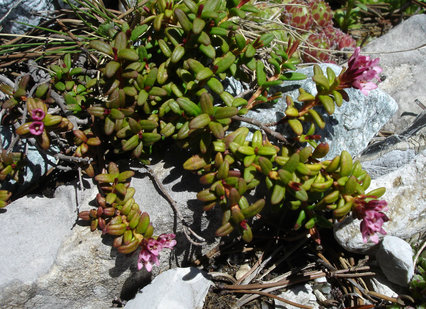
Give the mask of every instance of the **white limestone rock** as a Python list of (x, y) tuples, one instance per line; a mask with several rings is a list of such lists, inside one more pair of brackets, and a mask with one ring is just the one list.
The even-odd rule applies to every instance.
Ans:
[(409, 282), (414, 274), (413, 251), (411, 247), (406, 241), (394, 236), (385, 236), (379, 248), (376, 253), (376, 259), (381, 269), (388, 280), (401, 286), (407, 286)]
[(384, 130), (388, 130), (394, 132), (398, 132), (406, 127), (412, 122), (416, 115), (422, 112), (422, 107), (416, 101), (426, 105), (426, 83), (424, 82), (426, 78), (426, 48), (423, 47), (426, 43), (426, 14), (419, 14), (411, 17), (392, 29), (387, 33), (381, 37), (373, 40), (362, 50), (371, 56), (380, 58), (380, 64), (383, 68), (383, 73), (386, 78), (378, 87), (387, 93), (395, 99), (399, 106), (399, 110), (388, 123), (384, 126)]
[(76, 219), (76, 210), (67, 200), (72, 198), (72, 191), (61, 187), (58, 191), (55, 199), (50, 199), (37, 196), (26, 196), (11, 203), (0, 216), (0, 232), (2, 236), (0, 239), (0, 246), (5, 249), (0, 251), (0, 260), (10, 262), (0, 264), (0, 286), (12, 280), (18, 280), (25, 283), (33, 281), (48, 271), (54, 262), (55, 258), (63, 240), (70, 234), (72, 226)]
[(187, 268), (175, 268), (162, 273), (155, 278), (152, 283), (146, 286), (137, 294), (135, 298), (131, 300), (126, 304), (125, 309), (132, 309), (147, 308), (156, 309), (202, 309), (206, 295), (212, 282), (208, 280), (203, 272), (193, 267)]

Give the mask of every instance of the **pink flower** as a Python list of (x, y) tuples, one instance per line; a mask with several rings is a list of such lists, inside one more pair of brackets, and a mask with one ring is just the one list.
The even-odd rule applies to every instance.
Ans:
[(177, 244), (176, 240), (174, 240), (175, 236), (174, 234), (162, 234), (157, 237), (157, 239), (151, 238), (147, 240), (144, 239), (141, 244), (142, 248), (139, 254), (138, 261), (138, 269), (141, 270), (145, 266), (146, 270), (150, 272), (152, 270), (153, 264), (159, 266), (159, 261), (158, 256), (160, 252), (163, 248), (167, 248), (171, 249)]
[(37, 121), (41, 121), (43, 120), (45, 116), (45, 112), (41, 109), (40, 108), (36, 108), (31, 111), (31, 116), (33, 120)]
[(361, 223), (360, 227), (364, 243), (368, 242), (367, 241), (367, 236), (372, 241), (377, 244), (379, 241), (379, 236), (375, 233), (380, 233), (386, 236), (386, 233), (382, 226), (386, 222), (390, 219), (383, 213), (372, 210), (365, 211), (365, 215)]
[(178, 241), (174, 240), (175, 236), (175, 234), (160, 234), (162, 235), (158, 236), (157, 241), (161, 244), (162, 248), (168, 248), (170, 249), (174, 247), (177, 243), (177, 242)]
[(373, 82), (363, 82), (355, 81), (353, 84), (354, 87), (361, 90), (362, 93), (367, 96), (370, 93), (368, 92), (377, 88), (377, 85)]
[(44, 123), (40, 121), (35, 121), (30, 124), (29, 129), (31, 134), (38, 136), (42, 134), (44, 130)]
[(156, 255), (145, 248), (144, 248), (140, 251), (138, 259), (138, 270), (141, 270), (145, 265), (146, 271), (151, 272), (153, 265), (154, 264), (158, 266), (160, 265), (159, 262), (158, 255)]
[(382, 227), (383, 223), (389, 221), (388, 217), (381, 211), (388, 211), (387, 202), (383, 200), (377, 200), (376, 197), (372, 196), (361, 195), (361, 196), (355, 198), (354, 201), (353, 214), (357, 219), (362, 219), (360, 227), (364, 243), (367, 242), (368, 235), (373, 242), (378, 243), (379, 239), (377, 233), (378, 232), (386, 236), (386, 233)]
[(157, 257), (162, 248), (161, 244), (156, 240), (152, 238), (148, 240), (146, 246), (147, 250), (149, 251)]
[[(366, 211), (374, 211), (378, 212), (382, 211), (386, 211), (388, 210), (387, 205), (388, 205), (386, 201), (384, 200), (378, 200), (374, 198), (376, 197), (370, 196), (362, 195), (360, 196), (355, 198), (354, 201), (354, 205), (353, 210), (354, 216), (358, 218), (359, 219), (363, 219), (365, 216)], [(365, 200), (369, 200), (368, 202)]]
[(339, 87), (341, 89), (352, 87), (362, 90), (361, 91), (364, 95), (368, 95), (369, 91), (377, 88), (376, 83), (372, 82), (373, 79), (380, 80), (379, 74), (382, 72), (382, 68), (378, 67), (379, 58), (371, 60), (369, 56), (364, 56), (360, 55), (360, 49), (361, 48), (357, 47), (348, 62), (348, 67), (345, 71), (340, 74), (339, 78), (340, 82)]

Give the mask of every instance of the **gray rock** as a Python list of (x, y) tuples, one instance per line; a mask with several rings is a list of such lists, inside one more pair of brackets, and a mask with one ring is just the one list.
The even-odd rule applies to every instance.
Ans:
[[(425, 150), (413, 159), (410, 163), (403, 166), (388, 174), (373, 179), (371, 183), (370, 188), (374, 189), (380, 187), (386, 187), (386, 194), (381, 198), (387, 201), (389, 210), (385, 213), (391, 219), (382, 226), (389, 235), (396, 236), (405, 240), (408, 240), (415, 235), (425, 233), (426, 231), (426, 197), (424, 189), (426, 184), (426, 171), (424, 167), (426, 163), (426, 151)], [(363, 243), (359, 227), (360, 220), (349, 217), (338, 224), (334, 225), (334, 234), (336, 239), (341, 246), (350, 252), (363, 253), (375, 247), (373, 242)]]
[(87, 189), (80, 195), (73, 186), (61, 186), (56, 191), (55, 198), (33, 197), (25, 197), (17, 200), (8, 205), (5, 213), (0, 214), (0, 231), (4, 236), (0, 241), (3, 248), (12, 248), (8, 250), (1, 250), (0, 257), (2, 261), (10, 261), (0, 266), (0, 308), (109, 308), (115, 298), (130, 299), (140, 286), (149, 282), (152, 274), (137, 270), (137, 253), (129, 256), (120, 255), (111, 247), (112, 237), (102, 237), (100, 231), (91, 232), (88, 226), (76, 224), (77, 216), (77, 195), (82, 210), (90, 208), (89, 204), (94, 198), (97, 192), (97, 188)]
[(363, 169), (367, 171), (372, 178), (376, 178), (384, 175), (395, 170), (411, 161), (416, 155), (415, 150), (411, 149), (405, 150), (393, 150), (384, 154), (380, 157), (375, 160), (369, 161), (363, 161), (362, 163)]
[[(303, 305), (308, 305), (314, 308), (319, 308), (312, 286), (309, 283), (304, 285), (299, 285), (292, 287), (278, 295), (279, 296), (287, 300)], [(281, 301), (277, 300), (275, 303), (275, 308), (286, 309), (294, 309), (298, 308), (298, 307), (285, 303)]]
[(0, 241), (0, 245), (5, 249), (0, 252), (2, 261), (10, 261), (10, 263), (2, 263), (0, 267), (0, 286), (13, 280), (18, 280), (24, 283), (32, 282), (40, 276), (45, 274), (50, 268), (54, 262), (58, 250), (63, 240), (70, 234), (72, 226), (76, 218), (75, 211), (67, 200), (71, 198), (72, 192), (61, 187), (59, 189), (55, 199), (50, 199), (34, 196), (27, 196), (11, 203), (7, 208), (6, 212), (0, 215), (0, 231), (2, 235)]
[[(7, 14), (6, 18), (1, 23), (2, 29), (1, 31), (5, 33), (13, 33), (20, 34), (32, 28), (31, 27), (17, 23), (19, 22), (37, 26), (43, 18), (48, 19), (49, 18), (49, 10), (53, 10), (54, 8), (53, 0), (26, 0), (22, 1), (6, 0), (0, 0), (0, 18), (3, 18)], [(8, 13), (9, 9), (11, 13)]]
[(130, 309), (144, 308), (161, 309), (167, 309), (171, 308), (178, 309), (199, 309), (203, 308), (204, 300), (212, 282), (206, 278), (205, 274), (196, 268), (192, 267), (188, 268), (175, 268), (162, 273), (155, 278), (152, 283), (145, 287), (137, 294), (135, 298), (131, 300), (126, 304), (125, 308)]
[[(379, 89), (385, 91), (397, 101), (399, 106), (399, 110), (394, 116), (390, 122), (385, 125), (383, 129), (394, 132), (398, 132), (407, 127), (422, 110), (426, 104), (426, 86), (425, 82), (426, 76), (426, 50), (425, 46), (426, 40), (426, 14), (419, 14), (411, 17), (397, 26), (381, 37), (376, 39), (363, 48), (363, 51), (373, 57), (380, 57), (380, 65), (384, 69), (383, 73), (387, 79), (379, 85)], [(423, 107), (416, 103), (417, 99)]]
[(379, 265), (388, 280), (401, 286), (407, 286), (409, 282), (414, 274), (413, 251), (409, 244), (400, 238), (392, 236), (385, 236), (376, 254), (376, 258)]
[(359, 158), (363, 167), (370, 175), (373, 179), (375, 178), (391, 172), (404, 165), (412, 161), (414, 157), (426, 148), (426, 110), (418, 115), (410, 126), (400, 133), (392, 135), (383, 140), (371, 144), (364, 150)]
[(5, 308), (9, 306), (35, 308), (107, 308), (111, 306), (114, 298), (131, 299), (140, 287), (148, 283), (152, 277), (169, 268), (178, 266), (193, 259), (195, 254), (203, 254), (218, 243), (213, 233), (219, 225), (219, 214), (215, 212), (204, 213), (199, 202), (195, 200), (198, 183), (198, 178), (183, 170), (175, 152), (166, 152), (165, 160), (152, 165), (152, 169), (169, 194), (175, 200), (179, 210), (189, 227), (207, 240), (206, 246), (201, 247), (193, 246), (183, 234), (181, 221), (176, 216), (171, 207), (155, 186), (149, 175), (143, 168), (139, 168), (131, 184), (136, 190), (135, 198), (143, 211), (147, 211), (155, 228), (155, 235), (174, 232), (177, 236), (178, 245), (172, 250), (163, 250), (160, 254), (160, 266), (153, 269), (152, 273), (137, 270), (137, 252), (129, 256), (120, 255), (112, 246), (113, 237), (102, 236), (100, 231), (91, 232), (88, 226), (75, 223), (77, 219), (77, 196), (80, 210), (88, 210), (98, 191), (93, 185), (88, 184), (82, 194), (71, 185), (58, 188), (53, 199), (38, 197), (25, 197), (12, 202), (0, 216), (0, 232), (3, 236), (0, 244), (12, 250), (1, 250), (0, 257), (2, 261), (13, 261), (13, 263), (3, 263), (0, 267), (0, 307)]
[(353, 218), (349, 216), (340, 222), (335, 223), (333, 227), (334, 236), (337, 242), (346, 250), (350, 252), (359, 253), (364, 253), (368, 251), (373, 248), (377, 245), (371, 242), (364, 243), (362, 237), (360, 230), (360, 226), (361, 220)]
[(127, 256), (119, 255), (111, 246), (112, 238), (102, 236), (100, 231), (91, 232), (88, 226), (77, 226), (73, 228), (72, 234), (65, 239), (55, 259), (54, 263), (47, 274), (38, 278), (31, 286), (23, 285), (17, 286), (14, 295), (20, 295), (16, 291), (27, 291), (28, 299), (19, 299), (21, 305), (25, 304), (26, 308), (85, 308), (90, 309), (111, 307), (115, 298), (127, 299), (131, 298), (140, 286), (149, 282), (152, 275), (144, 271), (138, 271), (136, 267), (137, 254)]
[(391, 218), (389, 222), (385, 223), (385, 230), (391, 235), (407, 240), (416, 235), (421, 234), (426, 232), (426, 195), (424, 190), (426, 183), (426, 172), (425, 168), (426, 162), (426, 151), (422, 150), (411, 162), (388, 174), (371, 181), (371, 188), (384, 187), (388, 190), (382, 198), (388, 202), (389, 208), (387, 215)]
[[(348, 102), (344, 102), (341, 107), (336, 107), (335, 113), (330, 116), (320, 107), (320, 112), (327, 124), (326, 129), (317, 131), (330, 145), (330, 150), (326, 158), (332, 158), (340, 154), (342, 150), (346, 150), (354, 156), (360, 153), (379, 130), (392, 116), (397, 111), (397, 104), (389, 95), (377, 89), (370, 92), (368, 96), (363, 95), (358, 89), (346, 89), (350, 99)], [(289, 95), (296, 101), (299, 94), (298, 89), (301, 88), (314, 95), (317, 93), (315, 84), (312, 80), (313, 72), (313, 67), (306, 67), (296, 71), (308, 76), (307, 80), (286, 82), (282, 86), (274, 87), (271, 93), (279, 91), (283, 93), (283, 98), (267, 109), (265, 105), (258, 109), (250, 110), (246, 116), (257, 120), (263, 123), (268, 123), (275, 122), (283, 117), (286, 106), (285, 99), (286, 95)], [(231, 81), (231, 85), (226, 89), (232, 93), (239, 94), (245, 90), (243, 86), (239, 85), (236, 81)], [(341, 71), (341, 67), (331, 64), (321, 64), (324, 73), (327, 67), (332, 68), (337, 75)], [(289, 131), (286, 127), (278, 126), (277, 128), (270, 127), (287, 136)]]

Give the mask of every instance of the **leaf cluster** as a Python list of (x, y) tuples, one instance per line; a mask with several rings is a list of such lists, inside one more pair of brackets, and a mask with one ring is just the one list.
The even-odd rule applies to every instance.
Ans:
[[(98, 209), (79, 214), (83, 220), (90, 220), (92, 230), (100, 227), (105, 233), (117, 236), (115, 245), (121, 253), (134, 252), (144, 238), (149, 239), (154, 231), (148, 215), (142, 212), (133, 198), (134, 189), (129, 186), (128, 178), (133, 175), (133, 171), (119, 172), (117, 164), (109, 163), (107, 172), (100, 173), (94, 161), (102, 166), (107, 153), (122, 157), (126, 156), (147, 163), (156, 144), (172, 141), (192, 155), (184, 164), (184, 168), (199, 175), (201, 183), (207, 187), (196, 195), (207, 211), (217, 206), (223, 210), (222, 224), (216, 232), (216, 236), (224, 236), (238, 230), (245, 241), (252, 241), (251, 221), (262, 216), (261, 212), (265, 207), (281, 215), (292, 212), (295, 219), (292, 227), (295, 231), (303, 226), (307, 229), (330, 227), (334, 219), (339, 219), (350, 213), (356, 197), (367, 194), (370, 199), (377, 199), (385, 192), (381, 188), (365, 194), (372, 179), (346, 151), (332, 160), (320, 161), (328, 152), (328, 144), (314, 142), (321, 137), (314, 132), (326, 125), (316, 107), (321, 106), (330, 114), (348, 98), (337, 77), (331, 69), (324, 73), (318, 66), (314, 67), (314, 78), (319, 94), (313, 95), (301, 89), (297, 105), (288, 97), (284, 118), (280, 121), (292, 129), (294, 143), (278, 142), (256, 130), (249, 139), (249, 130), (239, 124), (248, 110), (276, 102), (282, 95), (273, 91), (273, 87), (289, 80), (298, 80), (306, 77), (292, 71), (295, 67), (292, 58), (300, 43), (289, 40), (286, 48), (274, 43), (275, 35), (267, 33), (249, 39), (241, 30), (240, 23), (258, 9), (253, 4), (238, 1), (210, 0), (196, 2), (189, 0), (178, 2), (159, 0), (135, 8), (135, 15), (118, 25), (114, 23), (103, 33), (104, 37), (87, 41), (88, 52), (97, 59), (96, 76), (83, 67), (74, 67), (72, 56), (68, 53), (62, 61), (50, 66), (51, 80), (35, 86), (34, 97), (26, 90), (28, 78), (22, 79), (16, 90), (9, 86), (1, 86), (12, 97), (1, 106), (12, 114), (24, 106), (29, 116), (35, 108), (45, 112), (43, 133), (39, 136), (31, 135), (30, 122), (25, 122), (26, 113), (21, 114), (22, 123), (15, 132), (22, 138), (35, 139), (42, 150), (48, 150), (53, 142), (62, 146), (63, 152), (77, 159), (88, 158), (81, 166), (89, 177), (95, 177), (101, 192), (97, 197)], [(253, 90), (246, 96), (236, 96), (225, 89), (224, 82), (230, 78), (251, 83)], [(266, 50), (270, 56), (266, 61), (259, 55)], [(249, 203), (255, 190), (258, 194), (257, 200)], [(68, 145), (61, 144), (65, 139)]]

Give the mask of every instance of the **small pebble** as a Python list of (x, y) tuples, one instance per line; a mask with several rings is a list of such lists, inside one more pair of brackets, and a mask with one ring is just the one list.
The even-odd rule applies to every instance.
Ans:
[(242, 265), (241, 265), (239, 269), (236, 273), (235, 276), (237, 280), (241, 279), (251, 268), (249, 264), (244, 264)]

